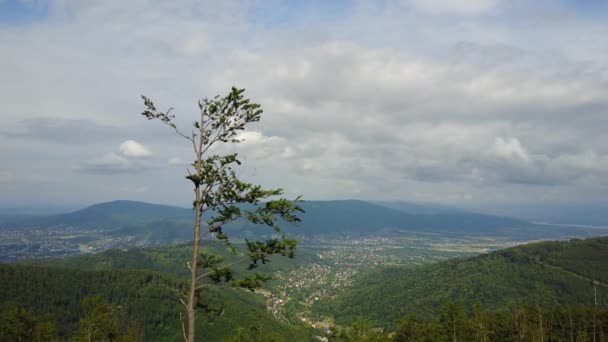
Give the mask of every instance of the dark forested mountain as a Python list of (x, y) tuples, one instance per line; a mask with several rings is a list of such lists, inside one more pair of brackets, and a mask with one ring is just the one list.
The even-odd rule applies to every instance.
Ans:
[(394, 209), (410, 214), (426, 214), (428, 215), (446, 213), (462, 213), (466, 212), (465, 210), (453, 207), (443, 205), (435, 204), (429, 204), (415, 203), (403, 201), (373, 201), (369, 202)]
[[(462, 211), (419, 209), (428, 207), (420, 206), (406, 206), (393, 203), (380, 205), (363, 201), (349, 200), (339, 201), (304, 201), (301, 206), (306, 211), (301, 215), (302, 223), (297, 226), (285, 226), (287, 233), (299, 235), (360, 234), (405, 230), (467, 235), (496, 236), (525, 240), (597, 235), (599, 232), (584, 228), (535, 225), (527, 221), (504, 217), (478, 214)], [(62, 226), (78, 228), (97, 229), (115, 235), (130, 235), (151, 240), (172, 241), (189, 239), (191, 234), (192, 210), (184, 208), (129, 201), (117, 201), (93, 205), (84, 209), (70, 213), (57, 215), (15, 218), (0, 220), (0, 228), (10, 229), (21, 228), (43, 228)], [(238, 236), (247, 236), (273, 233), (245, 222), (236, 222), (227, 228)]]
[(142, 202), (122, 200), (102, 203), (92, 205), (84, 209), (64, 215), (60, 218), (68, 223), (75, 224), (83, 221), (94, 222), (109, 223), (126, 219), (133, 221), (145, 221), (163, 219), (173, 219), (190, 218), (192, 210), (181, 207), (153, 204)]
[(302, 231), (311, 234), (346, 233), (368, 233), (382, 231), (395, 231), (399, 230), (452, 233), (481, 235), (510, 234), (508, 231), (530, 226), (529, 222), (502, 217), (465, 213), (410, 214), (400, 210), (363, 201), (346, 200), (342, 201), (317, 201), (305, 202), (303, 208), (307, 211), (303, 216), (303, 223), (294, 232)]
[(394, 327), (398, 320), (410, 314), (428, 318), (438, 316), (443, 305), (450, 302), (459, 302), (469, 309), (476, 303), (493, 310), (505, 310), (523, 305), (533, 305), (548, 308), (566, 304), (594, 305), (594, 280), (597, 293), (597, 302), (605, 308), (608, 304), (608, 237), (577, 240), (557, 242), (546, 242), (524, 245), (466, 259), (457, 259), (426, 266), (409, 268), (399, 267), (384, 268), (360, 275), (355, 281), (353, 287), (338, 295), (336, 299), (317, 303), (316, 312), (333, 315), (339, 323), (350, 323), (359, 318), (369, 318), (376, 325)]
[(94, 230), (100, 231), (109, 236), (135, 236), (142, 239), (170, 242), (177, 240), (186, 240), (191, 238), (191, 232), (192, 210), (173, 206), (160, 205), (133, 201), (115, 201), (92, 205), (80, 210), (64, 214), (11, 217), (0, 218), (0, 229), (12, 230), (33, 228), (33, 229), (64, 228)]
[(16, 224), (47, 226), (59, 224), (68, 225), (79, 225), (103, 228), (120, 227), (121, 224), (130, 224), (143, 223), (155, 220), (189, 218), (191, 210), (184, 208), (133, 201), (120, 200), (118, 201), (106, 202), (92, 205), (80, 210), (63, 214), (45, 215), (41, 215), (26, 217), (22, 216), (18, 218), (7, 218), (3, 220), (3, 225)]

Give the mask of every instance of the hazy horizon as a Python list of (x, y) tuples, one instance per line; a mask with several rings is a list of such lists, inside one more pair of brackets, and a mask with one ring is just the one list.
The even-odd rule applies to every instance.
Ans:
[[(499, 204), (449, 205), (438, 203), (401, 200), (394, 200), (390, 201), (370, 199), (358, 199), (345, 198), (341, 199), (306, 199), (306, 201), (339, 201), (358, 200), (376, 204), (383, 202), (407, 204), (458, 210), (484, 214), (510, 217), (523, 219), (538, 223), (568, 224), (602, 228), (608, 228), (608, 203), (602, 202), (573, 204), (568, 202), (552, 203), (506, 203)], [(96, 204), (105, 203), (106, 201), (85, 203), (59, 203), (55, 202), (39, 203), (0, 203), (0, 216), (39, 215), (45, 215), (62, 214), (80, 210)], [(106, 202), (123, 201), (132, 201), (188, 208), (188, 202), (170, 202), (137, 200), (125, 198), (111, 200)]]

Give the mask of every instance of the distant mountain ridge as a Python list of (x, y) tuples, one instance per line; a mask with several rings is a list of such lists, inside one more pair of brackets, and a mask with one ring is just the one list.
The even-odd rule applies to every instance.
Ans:
[[(419, 231), (435, 233), (486, 236), (498, 236), (524, 240), (553, 238), (573, 236), (590, 236), (588, 232), (581, 228), (538, 225), (522, 220), (505, 217), (479, 214), (445, 208), (400, 203), (378, 204), (357, 200), (337, 200), (333, 201), (306, 201), (300, 204), (306, 213), (301, 214), (302, 222), (296, 226), (284, 225), (284, 231), (290, 234), (301, 235), (364, 234), (388, 233), (398, 231)], [(152, 239), (172, 241), (176, 239), (189, 239), (191, 234), (192, 209), (133, 201), (121, 200), (96, 204), (74, 212), (63, 214), (17, 218), (0, 221), (0, 228), (31, 227), (42, 229), (55, 226), (68, 226), (98, 229), (117, 234), (133, 235)], [(238, 221), (226, 227), (228, 231), (241, 237), (272, 234), (271, 230), (256, 226), (244, 221)]]
[(192, 211), (190, 210), (175, 206), (155, 204), (144, 202), (125, 200), (118, 200), (94, 204), (78, 210), (66, 213), (47, 215), (39, 215), (23, 216), (16, 218), (9, 218), (4, 220), (4, 222), (24, 222), (30, 224), (41, 224), (45, 222), (52, 224), (57, 223), (69, 224), (94, 222), (100, 224), (116, 220), (122, 217), (128, 218), (132, 220), (150, 220), (166, 218), (182, 218)]
[(482, 207), (478, 209), (492, 215), (492, 214), (505, 215), (520, 218), (531, 221), (535, 221), (565, 224), (572, 224), (598, 226), (608, 227), (608, 203), (599, 203), (589, 203), (543, 204), (529, 205), (531, 204), (507, 205), (503, 205), (499, 207)]

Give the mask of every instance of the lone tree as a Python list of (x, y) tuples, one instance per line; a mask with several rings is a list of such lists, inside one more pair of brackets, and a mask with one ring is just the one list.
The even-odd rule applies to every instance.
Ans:
[(296, 241), (282, 236), (276, 237), (280, 229), (278, 222), (294, 223), (299, 221), (298, 212), (303, 212), (297, 204), (299, 197), (292, 201), (280, 197), (283, 193), (283, 189), (265, 189), (260, 186), (244, 182), (237, 177), (234, 165), (241, 165), (236, 153), (223, 155), (212, 154), (212, 147), (223, 144), (237, 144), (241, 142), (237, 135), (250, 123), (259, 121), (262, 113), (261, 106), (244, 97), (244, 89), (233, 88), (226, 96), (199, 100), (198, 105), (200, 112), (198, 120), (194, 121), (192, 132), (188, 134), (178, 128), (174, 121), (171, 108), (163, 112), (158, 110), (151, 99), (142, 95), (146, 109), (141, 113), (149, 120), (158, 120), (173, 129), (175, 133), (187, 140), (191, 143), (194, 155), (192, 169), (188, 169), (186, 178), (193, 184), (194, 198), (193, 204), (194, 219), (191, 261), (187, 263), (190, 273), (190, 280), (186, 298), (179, 298), (186, 309), (187, 319), (187, 328), (182, 319), (183, 338), (187, 342), (195, 342), (195, 328), (198, 309), (206, 307), (200, 301), (204, 286), (203, 279), (208, 278), (217, 283), (230, 282), (234, 285), (254, 289), (269, 279), (259, 274), (235, 280), (229, 267), (236, 263), (225, 264), (222, 257), (200, 252), (201, 241), (210, 233), (237, 253), (223, 229), (226, 224), (241, 219), (273, 228), (276, 236), (263, 241), (246, 241), (246, 259), (249, 263), (249, 270), (256, 268), (259, 263), (266, 263), (271, 255), (278, 254), (292, 258), (296, 247)]

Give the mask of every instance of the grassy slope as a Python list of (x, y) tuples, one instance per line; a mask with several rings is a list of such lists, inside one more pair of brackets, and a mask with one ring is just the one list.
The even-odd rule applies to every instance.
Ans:
[(567, 303), (593, 304), (593, 287), (590, 283), (591, 277), (602, 282), (598, 287), (598, 300), (602, 303), (608, 302), (608, 238), (594, 238), (594, 239), (536, 243), (465, 259), (457, 259), (432, 265), (414, 268), (386, 268), (361, 275), (351, 289), (341, 294), (334, 300), (319, 303), (316, 307), (317, 312), (333, 314), (339, 323), (349, 323), (360, 317), (365, 317), (380, 325), (392, 326), (400, 317), (412, 313), (428, 317), (437, 315), (441, 305), (449, 301), (460, 301), (469, 307), (476, 301), (493, 310), (501, 310), (524, 303), (538, 303), (544, 307)]

